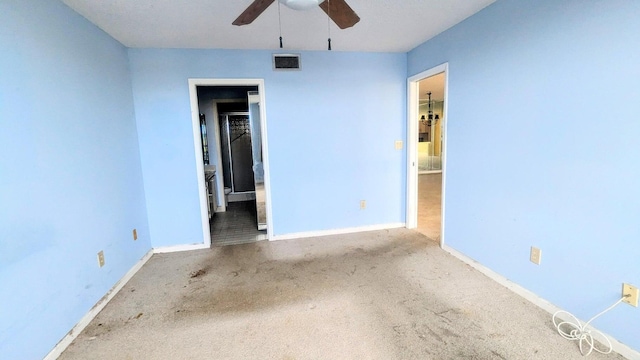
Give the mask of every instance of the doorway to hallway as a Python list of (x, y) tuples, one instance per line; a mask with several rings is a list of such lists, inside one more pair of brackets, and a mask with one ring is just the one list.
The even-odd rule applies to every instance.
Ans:
[(409, 105), (408, 114), (407, 149), (408, 153), (407, 190), (407, 228), (413, 228), (442, 245), (444, 241), (444, 198), (446, 142), (446, 105), (447, 63), (412, 77), (408, 80)]

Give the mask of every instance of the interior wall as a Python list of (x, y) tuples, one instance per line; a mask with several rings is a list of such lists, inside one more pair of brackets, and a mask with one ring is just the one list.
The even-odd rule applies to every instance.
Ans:
[[(408, 53), (408, 74), (413, 75), (445, 62), (449, 64), (447, 157), (446, 244), (585, 320), (596, 314), (620, 298), (622, 282), (640, 285), (640, 268), (638, 264), (640, 229), (637, 219), (640, 212), (640, 170), (636, 164), (640, 156), (640, 121), (640, 66), (640, 2), (626, 0), (598, 1), (566, 0), (511, 1), (501, 0)], [(640, 349), (637, 325), (640, 321), (640, 310), (623, 304), (595, 321), (593, 325), (636, 349)], [(538, 266), (528, 261), (531, 245), (542, 249), (542, 263)]]
[[(150, 49), (129, 49), (133, 87), (150, 226), (154, 246), (201, 243), (203, 236), (201, 227), (188, 87), (188, 78), (261, 78), (265, 80), (266, 110), (267, 115), (273, 215), (274, 235), (404, 222), (405, 151), (394, 149), (394, 141), (405, 139), (406, 89), (406, 54), (319, 52), (302, 52), (302, 71), (273, 71), (271, 51)], [(358, 207), (362, 199), (367, 200), (367, 209), (363, 211)]]
[[(127, 53), (123, 46), (58, 1), (36, 0), (2, 0), (0, 4), (0, 140), (2, 151), (0, 159), (0, 355), (4, 359), (42, 359), (113, 285), (151, 248), (147, 223)], [(106, 263), (102, 269), (97, 265), (97, 252), (104, 250)], [(133, 242), (132, 231), (136, 227), (139, 239)]]

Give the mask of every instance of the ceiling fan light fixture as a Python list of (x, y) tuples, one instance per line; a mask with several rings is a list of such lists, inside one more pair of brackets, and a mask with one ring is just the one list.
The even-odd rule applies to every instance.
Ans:
[[(341, 29), (345, 29), (353, 26), (360, 21), (359, 17), (347, 3), (346, 0), (278, 0), (278, 10), (281, 4), (295, 10), (310, 10), (318, 7), (322, 9), (335, 24)], [(254, 0), (233, 22), (232, 25), (241, 26), (251, 24), (258, 17), (272, 4), (277, 0)]]
[(279, 0), (279, 2), (288, 7), (295, 10), (307, 10), (312, 9), (318, 6), (324, 0)]

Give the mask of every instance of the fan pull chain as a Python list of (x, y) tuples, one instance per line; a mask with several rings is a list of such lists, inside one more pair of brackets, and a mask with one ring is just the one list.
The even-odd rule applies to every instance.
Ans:
[(327, 5), (328, 9), (327, 13), (328, 17), (327, 19), (328, 29), (328, 51), (330, 51), (332, 50), (331, 45), (331, 33), (330, 28), (331, 30), (330, 24), (331, 20), (330, 16), (331, 8), (330, 4), (330, 0), (327, 0)]
[(280, 5), (280, 1), (276, 1), (278, 2), (278, 11), (279, 29), (279, 46), (282, 50), (283, 46), (282, 29), (281, 22)]

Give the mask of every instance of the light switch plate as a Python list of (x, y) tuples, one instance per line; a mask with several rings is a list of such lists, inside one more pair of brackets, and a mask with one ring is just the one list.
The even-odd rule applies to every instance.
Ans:
[(530, 261), (538, 265), (540, 265), (541, 259), (541, 250), (538, 248), (532, 246), (531, 248), (530, 257)]
[(105, 252), (101, 251), (97, 254), (97, 256), (99, 267), (103, 267), (105, 263), (104, 257), (104, 253)]

